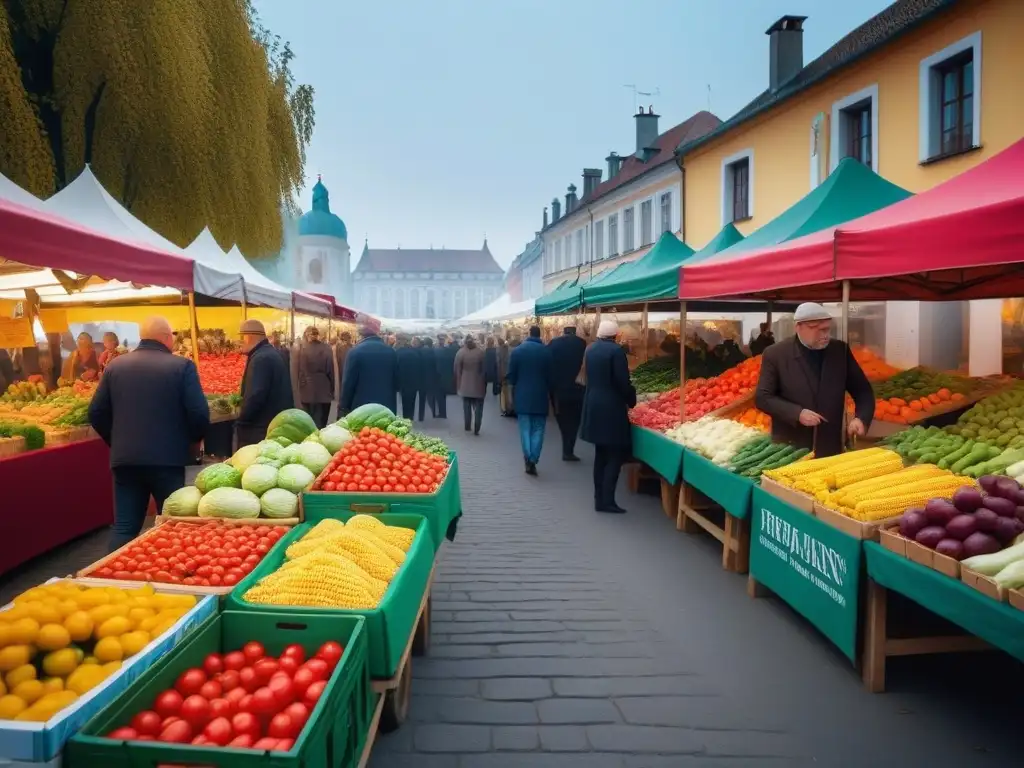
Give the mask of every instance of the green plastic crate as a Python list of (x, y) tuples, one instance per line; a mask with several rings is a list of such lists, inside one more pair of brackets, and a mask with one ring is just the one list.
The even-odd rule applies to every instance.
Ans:
[(301, 496), (304, 522), (315, 523), (327, 518), (344, 519), (353, 514), (371, 514), (392, 513), (422, 515), (429, 521), (431, 534), (436, 552), (447, 537), (453, 541), (455, 536), (452, 524), (462, 514), (457, 455), (452, 453), (448, 472), (444, 481), (434, 494), (403, 494), (372, 492), (304, 492)]
[[(149, 669), (121, 697), (106, 708), (69, 741), (65, 749), (63, 768), (155, 768), (162, 764), (238, 768), (356, 768), (365, 745), (376, 701), (369, 678), (366, 622), (358, 616), (317, 616), (295, 613), (244, 613), (228, 611), (210, 618), (192, 636)], [(140, 711), (150, 708), (157, 694), (171, 687), (180, 673), (189, 667), (201, 667), (206, 655), (241, 649), (246, 642), (255, 640), (263, 643), (268, 653), (278, 656), (288, 644), (298, 643), (311, 655), (326, 641), (333, 640), (345, 646), (344, 654), (291, 752), (110, 740), (101, 736), (127, 723)]]
[(243, 596), (258, 581), (278, 568), (284, 562), (286, 548), (313, 527), (308, 523), (297, 526), (283, 538), (227, 597), (226, 607), (232, 610), (251, 612), (298, 612), (303, 614), (361, 616), (365, 618), (369, 647), (370, 676), (375, 679), (389, 679), (395, 675), (410, 637), (415, 629), (420, 606), (427, 588), (433, 566), (435, 552), (428, 523), (422, 516), (405, 514), (384, 514), (379, 517), (385, 524), (413, 529), (416, 533), (405, 560), (376, 609), (363, 611), (318, 608), (259, 605), (245, 601)]

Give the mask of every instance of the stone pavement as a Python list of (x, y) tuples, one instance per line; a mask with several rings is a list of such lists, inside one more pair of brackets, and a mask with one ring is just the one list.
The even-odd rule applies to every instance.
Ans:
[[(631, 495), (622, 487), (617, 500), (630, 511), (624, 517), (595, 514), (590, 506), (590, 450), (580, 445), (581, 464), (561, 463), (557, 430), (551, 420), (539, 479), (524, 476), (514, 421), (501, 418), (489, 397), (480, 438), (462, 431), (460, 407), (451, 399), (448, 424), (427, 420), (427, 430), (446, 439), (459, 454), (464, 513), (455, 543), (445, 544), (434, 587), (432, 645), (428, 657), (414, 660), (411, 717), (400, 731), (378, 738), (370, 764), (372, 768), (656, 768), (696, 766), (832, 766), (1005, 765), (1015, 746), (1009, 713), (1021, 711), (1008, 691), (1003, 705), (968, 693), (972, 672), (990, 668), (976, 656), (962, 686), (943, 663), (931, 674), (926, 665), (904, 662), (937, 677), (936, 692), (918, 689), (908, 694), (904, 676), (890, 671), (892, 694), (865, 694), (855, 671), (812, 630), (776, 601), (747, 599), (744, 578), (723, 572), (712, 540), (678, 533), (661, 512), (656, 498)], [(1000, 655), (991, 674), (1020, 679), (1020, 667)], [(993, 687), (974, 680), (978, 692)]]

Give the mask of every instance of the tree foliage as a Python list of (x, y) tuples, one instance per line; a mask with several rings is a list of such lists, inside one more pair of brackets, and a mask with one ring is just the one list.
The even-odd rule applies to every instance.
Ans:
[(186, 245), (207, 224), (223, 247), (236, 243), (247, 256), (275, 255), (281, 244), (281, 207), (291, 206), (304, 178), (305, 151), (315, 122), (312, 87), (295, 83), (290, 67), (294, 55), (289, 45), (264, 28), (248, 0), (0, 0), (0, 172), (43, 198), (72, 181), (87, 162), (108, 191), (147, 224), (180, 245)]

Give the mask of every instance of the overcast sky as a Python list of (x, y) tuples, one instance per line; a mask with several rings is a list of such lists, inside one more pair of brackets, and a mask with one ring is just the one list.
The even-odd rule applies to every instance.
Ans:
[(357, 3), (334, 0), (256, 0), (265, 24), (291, 43), (297, 54), (293, 67), (298, 79), (316, 87), (317, 126), (308, 158), (308, 182), (299, 204), (307, 211), (318, 172), (330, 190), (332, 210), (344, 219), (355, 256), (367, 237), (372, 247), (479, 247), (485, 236), (498, 262), (506, 267), (540, 227), (543, 207), (573, 183), (580, 189), (583, 167), (603, 167), (608, 151), (631, 152), (634, 147), (634, 93), (624, 84), (661, 95), (638, 97), (661, 115), (661, 132), (707, 106), (724, 120), (768, 86), (768, 39), (764, 31), (783, 14), (805, 15), (805, 62), (812, 60), (850, 30), (890, 4), (884, 0), (634, 0), (628, 3), (599, 0), (385, 0)]

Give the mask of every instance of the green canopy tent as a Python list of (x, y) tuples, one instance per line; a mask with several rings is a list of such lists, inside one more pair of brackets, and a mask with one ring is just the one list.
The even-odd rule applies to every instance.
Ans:
[(648, 252), (638, 260), (618, 267), (614, 271), (614, 276), (599, 282), (593, 281), (583, 287), (583, 302), (585, 306), (607, 306), (675, 298), (677, 294), (678, 278), (678, 267), (695, 252), (670, 232), (665, 232)]
[(563, 314), (573, 310), (579, 306), (581, 293), (580, 278), (578, 277), (571, 280), (564, 281), (552, 291), (537, 299), (535, 306), (535, 313), (539, 316), (545, 316)]

